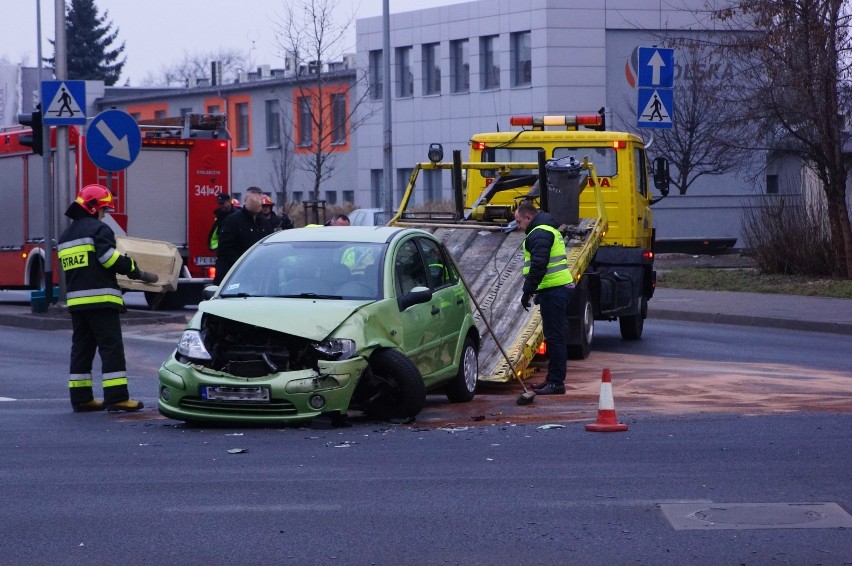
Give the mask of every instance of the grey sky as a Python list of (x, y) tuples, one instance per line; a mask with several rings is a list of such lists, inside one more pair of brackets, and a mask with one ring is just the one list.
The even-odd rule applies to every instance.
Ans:
[[(136, 86), (150, 73), (156, 73), (163, 65), (183, 57), (184, 53), (204, 52), (223, 47), (251, 51), (252, 65), (269, 64), (274, 67), (282, 65), (275, 39), (274, 25), (283, 13), (284, 0), (95, 0), (100, 14), (107, 10), (109, 19), (119, 30), (119, 40), (126, 42), (127, 61), (119, 85), (129, 79)], [(4, 24), (0, 55), (12, 63), (37, 64), (36, 26), (36, 0), (0, 0)], [(382, 0), (337, 0), (338, 22), (343, 22), (354, 14), (358, 18), (382, 15)], [(44, 56), (51, 56), (54, 50), (47, 40), (54, 37), (54, 0), (41, 0)], [(457, 3), (463, 0), (389, 0), (391, 13)], [(354, 51), (355, 39), (353, 24), (348, 41), (349, 50)]]

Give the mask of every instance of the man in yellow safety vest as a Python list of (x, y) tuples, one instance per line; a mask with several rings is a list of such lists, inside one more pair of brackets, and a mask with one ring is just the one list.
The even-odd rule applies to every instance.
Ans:
[(565, 244), (556, 222), (549, 213), (537, 210), (529, 201), (523, 201), (516, 210), (515, 216), (518, 226), (527, 233), (523, 244), (524, 260), (523, 274), (524, 280), (521, 302), (524, 309), (530, 308), (530, 299), (535, 295), (535, 303), (539, 305), (548, 356), (548, 370), (546, 382), (534, 387), (535, 393), (541, 395), (564, 394), (568, 352), (566, 318), (574, 287), (572, 275), (568, 266)]

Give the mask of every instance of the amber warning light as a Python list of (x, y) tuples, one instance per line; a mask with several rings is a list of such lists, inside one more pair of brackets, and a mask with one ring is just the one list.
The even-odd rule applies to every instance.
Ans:
[(589, 115), (573, 115), (536, 117), (532, 116), (514, 116), (509, 119), (512, 126), (568, 126), (572, 127), (581, 126), (601, 126), (603, 122), (603, 116), (599, 114), (591, 114)]

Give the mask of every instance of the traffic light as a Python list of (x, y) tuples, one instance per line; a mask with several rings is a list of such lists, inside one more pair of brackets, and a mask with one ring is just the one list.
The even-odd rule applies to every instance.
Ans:
[(30, 114), (18, 114), (18, 120), (19, 124), (32, 128), (32, 133), (19, 136), (19, 143), (24, 146), (32, 147), (34, 154), (43, 155), (43, 133), (42, 114), (39, 104), (38, 109)]

